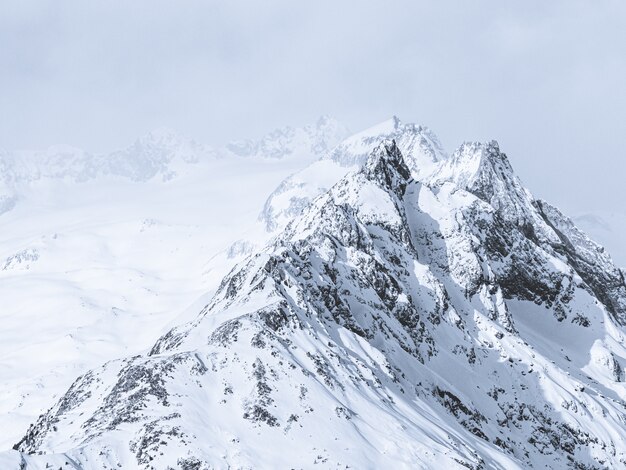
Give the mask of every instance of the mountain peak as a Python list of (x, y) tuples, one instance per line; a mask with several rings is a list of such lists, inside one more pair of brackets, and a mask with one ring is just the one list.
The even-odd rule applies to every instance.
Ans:
[(506, 191), (506, 186), (510, 186), (510, 190), (517, 190), (521, 193), (526, 193), (514, 172), (506, 156), (501, 150), (497, 141), (493, 140), (485, 143), (479, 142), (464, 142), (447, 161), (443, 162), (435, 177), (437, 182), (449, 181), (461, 188), (466, 189), (487, 202), (491, 202), (493, 198)]
[(316, 128), (321, 129), (329, 127), (333, 127), (338, 128), (344, 127), (342, 123), (334, 117), (328, 114), (324, 114), (319, 117), (316, 122), (315, 125)]
[(154, 146), (166, 148), (177, 146), (188, 140), (176, 131), (167, 127), (164, 126), (153, 129), (137, 139), (134, 145), (149, 146)]
[[(441, 190), (413, 180), (397, 140), (385, 140), (371, 151), (361, 171), (345, 176), (312, 204), (268, 245), (233, 269), (195, 319), (171, 330), (155, 343), (150, 355), (110, 362), (78, 379), (53, 408), (38, 419), (15, 448), (44, 467), (71, 458), (77, 465), (172, 468), (224, 467), (221, 456), (242, 456), (233, 463), (243, 467), (311, 467), (321, 456), (335, 467), (564, 468), (564, 463), (579, 468), (621, 467), (626, 459), (623, 442), (624, 333), (607, 312), (607, 305), (621, 306), (624, 296), (623, 276), (608, 261), (598, 264), (598, 250), (545, 204), (538, 204), (544, 218), (561, 234), (557, 244), (534, 236), (545, 227), (518, 181), (502, 161), (505, 157), (493, 143), (464, 146), (444, 168), (452, 170), (454, 191)], [(522, 214), (530, 230), (515, 222)], [(433, 460), (418, 460), (429, 451)], [(282, 452), (297, 445), (298, 453)], [(359, 452), (348, 452), (345, 443)]]
[(395, 115), (390, 118), (375, 125), (370, 127), (363, 131), (358, 133), (353, 137), (375, 136), (379, 136), (392, 134), (396, 132), (402, 128), (402, 121)]
[(424, 126), (411, 123), (404, 124), (396, 115), (389, 119), (354, 135), (340, 143), (325, 157), (344, 166), (361, 165), (366, 162), (373, 148), (381, 142), (394, 140), (404, 156), (406, 164), (415, 177), (428, 174), (434, 169), (434, 163), (447, 159), (447, 155), (437, 137), (430, 129)]
[(411, 178), (411, 174), (397, 145), (395, 140), (383, 142), (371, 153), (362, 170), (364, 175), (369, 179), (377, 182), (385, 188), (394, 191), (400, 198), (404, 192), (407, 183)]
[[(421, 127), (404, 124), (396, 129), (405, 139), (369, 137), (357, 141), (370, 148), (360, 170), (346, 175), (308, 205), (266, 246), (232, 269), (196, 318), (169, 331), (157, 341), (149, 354), (113, 361), (80, 377), (60, 400), (34, 423), (15, 449), (41, 468), (71, 460), (76, 467), (209, 468), (231, 466), (263, 468), (324, 466), (329, 467), (458, 468), (621, 468), (624, 464), (624, 371), (626, 356), (620, 312), (626, 311), (626, 288), (622, 274), (603, 253), (554, 208), (531, 199), (496, 142), (465, 144), (448, 160), (420, 151), (433, 146)], [(419, 181), (415, 177), (430, 160), (439, 176)]]
[(232, 141), (225, 145), (226, 152), (239, 157), (252, 157), (266, 159), (280, 159), (293, 157), (304, 158), (318, 157), (334, 146), (348, 134), (347, 128), (336, 119), (328, 115), (323, 115), (313, 124), (302, 127), (294, 127), (288, 126), (276, 129), (257, 139), (249, 139)]
[(275, 231), (301, 212), (317, 196), (328, 189), (350, 170), (355, 170), (373, 158), (372, 154), (375, 148), (383, 142), (393, 142), (402, 155), (404, 164), (414, 178), (420, 180), (428, 178), (448, 157), (435, 134), (427, 127), (410, 123), (404, 124), (395, 116), (386, 121), (354, 135), (344, 140), (329, 151), (324, 153), (322, 159), (285, 179), (267, 199), (259, 218), (265, 225), (267, 231)]

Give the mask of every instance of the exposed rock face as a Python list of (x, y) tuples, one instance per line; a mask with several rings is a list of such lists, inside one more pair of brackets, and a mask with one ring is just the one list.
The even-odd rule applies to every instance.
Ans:
[(265, 248), (235, 267), (197, 318), (168, 332), (156, 342), (149, 355), (114, 361), (79, 378), (57, 405), (39, 419), (15, 447), (26, 466), (68, 461), (89, 468), (139, 467), (144, 468), (301, 468), (318, 464), (323, 468), (617, 468), (626, 465), (626, 413), (623, 371), (626, 360), (623, 323), (626, 313), (624, 278), (605, 253), (553, 207), (532, 199), (495, 143), (465, 145), (449, 158), (438, 160), (426, 174), (413, 167), (397, 142), (386, 140), (375, 149), (357, 172), (351, 173), (310, 204)]
[(623, 272), (615, 266), (605, 249), (591, 240), (574, 225), (572, 221), (563, 215), (558, 209), (543, 201), (535, 201), (535, 205), (546, 222), (558, 236), (559, 240), (552, 245), (554, 249), (565, 256), (596, 297), (614, 316), (616, 321), (622, 326), (626, 325), (626, 287)]

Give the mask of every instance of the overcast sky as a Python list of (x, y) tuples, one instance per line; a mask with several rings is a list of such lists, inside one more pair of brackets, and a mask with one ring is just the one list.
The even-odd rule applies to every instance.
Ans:
[(356, 131), (394, 115), (432, 127), (449, 151), (465, 140), (497, 139), (530, 190), (572, 212), (603, 209), (622, 210), (626, 195), (626, 0), (478, 1), (332, 1), (136, 0), (128, 1), (2, 0), (0, 7), (0, 148), (42, 148), (63, 142), (98, 152), (123, 146), (154, 127), (167, 126), (206, 143), (220, 144), (232, 138), (253, 137), (284, 124), (299, 125), (314, 121), (320, 114), (331, 114)]

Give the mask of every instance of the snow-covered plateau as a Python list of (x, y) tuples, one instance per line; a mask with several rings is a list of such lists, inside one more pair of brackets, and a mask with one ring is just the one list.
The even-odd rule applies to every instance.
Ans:
[(340, 124), (326, 117), (313, 126), (277, 131), (258, 141), (243, 141), (214, 150), (163, 131), (146, 136), (129, 149), (97, 157), (71, 148), (27, 155), (4, 153), (0, 159), (1, 191), (0, 290), (3, 322), (0, 363), (0, 468), (170, 469), (273, 468), (622, 468), (626, 466), (626, 283), (607, 251), (550, 203), (535, 198), (522, 184), (496, 142), (466, 143), (448, 155), (430, 129), (394, 119), (347, 138)]

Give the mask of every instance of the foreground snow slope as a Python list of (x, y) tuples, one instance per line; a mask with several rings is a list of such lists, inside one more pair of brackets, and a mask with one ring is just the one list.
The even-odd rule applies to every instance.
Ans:
[[(326, 117), (313, 126), (302, 129), (285, 128), (255, 142), (237, 143), (215, 151), (166, 131), (151, 132), (126, 149), (100, 156), (74, 149), (56, 147), (45, 152), (24, 152), (0, 155), (0, 193), (12, 202), (0, 216), (0, 320), (0, 449), (10, 449), (38, 415), (50, 408), (78, 375), (108, 360), (144, 351), (189, 304), (195, 316), (197, 299), (214, 289), (233, 264), (235, 255), (214, 258), (215, 254), (225, 250), (253, 224), (263, 199), (287, 175), (321, 156), (322, 152), (336, 143), (343, 127)], [(237, 148), (238, 156), (226, 150), (231, 147)]]
[(229, 273), (196, 317), (166, 332), (148, 353), (110, 362), (81, 376), (49, 411), (35, 422), (13, 451), (2, 456), (5, 462), (41, 469), (48, 464), (92, 468), (275, 468), (319, 466), (323, 468), (616, 468), (626, 465), (625, 387), (624, 383), (626, 294), (623, 275), (604, 252), (554, 207), (534, 199), (522, 186), (496, 143), (466, 144), (448, 158), (434, 162), (432, 171), (422, 174), (393, 141), (385, 141), (371, 154), (361, 169), (346, 176), (304, 210), (267, 247), (248, 257)]

